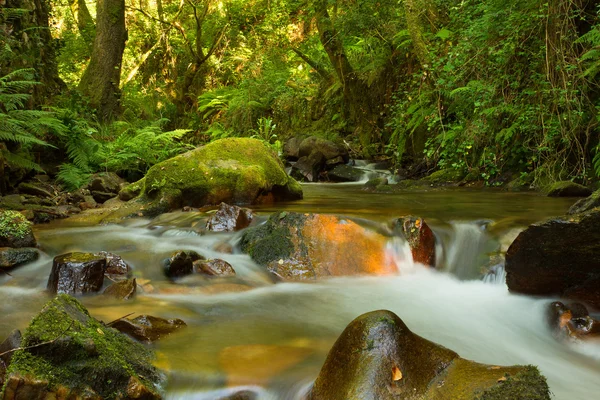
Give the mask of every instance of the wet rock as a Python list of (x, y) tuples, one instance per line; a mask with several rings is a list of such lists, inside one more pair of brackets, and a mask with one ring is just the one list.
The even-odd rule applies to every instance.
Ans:
[(247, 390), (243, 390), (224, 397), (221, 397), (217, 400), (257, 400), (258, 398), (258, 394), (254, 392)]
[(226, 242), (222, 242), (217, 244), (213, 247), (213, 250), (219, 252), (229, 254), (233, 254), (234, 249), (233, 247), (230, 243)]
[(138, 197), (109, 217), (115, 219), (132, 215), (156, 215), (166, 211), (180, 209), (185, 206), (196, 207), (219, 204), (223, 202), (234, 204), (253, 204), (303, 198), (301, 186), (285, 172), (283, 165), (271, 148), (260, 140), (248, 138), (228, 138), (215, 141), (196, 149), (157, 164), (151, 167), (143, 179), (128, 186), (125, 190), (140, 193)]
[(332, 170), (328, 171), (327, 175), (328, 179), (334, 182), (357, 182), (361, 180), (364, 175), (364, 171), (354, 167), (347, 165), (343, 164), (341, 165), (336, 165)]
[(363, 190), (368, 191), (375, 191), (379, 190), (383, 186), (387, 186), (388, 184), (388, 179), (384, 177), (376, 177), (378, 178), (373, 178), (368, 180), (365, 184), (363, 188)]
[(429, 266), (435, 266), (435, 261), (436, 239), (434, 233), (422, 218), (410, 216), (395, 220), (392, 224), (392, 229), (397, 232), (401, 232), (408, 241), (414, 261)]
[(283, 150), (283, 154), (286, 160), (294, 161), (298, 159), (300, 150), (300, 145), (305, 138), (306, 140), (306, 136), (299, 135), (301, 136), (295, 136), (289, 139), (284, 143)]
[(180, 319), (169, 319), (169, 320), (148, 315), (142, 315), (132, 319), (120, 319), (111, 324), (113, 328), (132, 337), (137, 340), (150, 343), (165, 337), (178, 330), (186, 326), (185, 322)]
[(4, 363), (5, 367), (9, 367), (14, 353), (12, 350), (19, 349), (17, 348), (21, 347), (22, 337), (20, 330), (14, 329), (9, 335), (0, 345), (0, 354), (4, 354), (0, 356), (0, 360)]
[(346, 148), (331, 141), (315, 136), (310, 136), (302, 141), (299, 147), (298, 154), (299, 158), (310, 155), (315, 152), (320, 152), (324, 157), (326, 161), (335, 159), (341, 156), (341, 162), (346, 164), (349, 160), (349, 155)]
[(27, 247), (36, 247), (37, 244), (33, 233), (31, 224), (22, 213), (10, 210), (0, 210), (0, 247), (12, 247), (16, 248)]
[(301, 157), (292, 167), (291, 175), (296, 179), (303, 181), (312, 182), (318, 181), (321, 173), (324, 169), (326, 159), (321, 152), (316, 151), (307, 156)]
[(547, 313), (547, 320), (550, 328), (558, 339), (577, 340), (585, 340), (593, 338), (600, 338), (600, 322), (590, 316), (586, 307), (580, 303), (573, 303), (566, 305), (561, 302), (553, 302), (548, 306)]
[(137, 184), (132, 184), (127, 186), (126, 186), (119, 191), (118, 196), (120, 200), (124, 201), (128, 201), (134, 199), (135, 197), (139, 196), (142, 190), (142, 186), (141, 184), (135, 185)]
[(106, 268), (105, 273), (113, 278), (121, 276), (129, 276), (131, 267), (122, 259), (122, 257), (116, 254), (103, 251), (94, 254), (106, 259)]
[(570, 215), (585, 212), (597, 207), (600, 207), (600, 190), (597, 190), (588, 197), (587, 198), (578, 200), (568, 211), (569, 216)]
[(58, 210), (56, 211), (67, 216), (78, 214), (82, 211), (79, 207), (71, 205), (61, 205), (55, 208)]
[(78, 295), (95, 292), (99, 292), (102, 287), (104, 280), (104, 275), (106, 268), (106, 258), (100, 255), (89, 253), (79, 253), (75, 252), (61, 255), (55, 257), (53, 263), (52, 270), (48, 281), (47, 288), (51, 293), (64, 293), (74, 295)]
[(105, 172), (99, 173), (93, 175), (90, 182), (86, 188), (92, 192), (96, 192), (111, 193), (116, 195), (121, 190), (121, 183), (125, 181), (116, 174), (112, 172)]
[(0, 250), (0, 269), (6, 268), (7, 269), (11, 268), (30, 262), (37, 260), (39, 256), (37, 249), (33, 248), (18, 248), (2, 247)]
[(91, 195), (85, 195), (84, 197), (84, 201), (79, 203), (78, 206), (83, 210), (92, 209), (97, 207), (97, 203), (93, 196)]
[(547, 383), (535, 367), (529, 366), (502, 367), (480, 364), (460, 358), (457, 353), (412, 333), (399, 317), (389, 311), (380, 310), (361, 315), (349, 324), (333, 346), (308, 396), (308, 400), (386, 400), (409, 399), (437, 400), (454, 399), (516, 399), (543, 400), (551, 399)]
[(117, 196), (118, 195), (114, 193), (106, 192), (92, 191), (92, 196), (95, 201), (96, 202), (101, 204)]
[[(14, 353), (4, 389), (4, 400), (31, 399), (90, 399), (141, 398), (149, 400), (161, 399), (160, 388), (164, 382), (164, 378), (152, 365), (153, 356), (152, 351), (114, 330), (105, 326), (91, 317), (85, 308), (76, 300), (66, 295), (60, 295), (46, 305), (33, 320), (23, 335), (23, 349)], [(135, 397), (136, 393), (144, 397)]]
[(78, 204), (86, 201), (86, 196), (90, 196), (91, 195), (89, 190), (82, 188), (80, 188), (75, 191), (68, 193), (67, 198), (68, 201), (75, 204)]
[(189, 251), (178, 251), (173, 253), (171, 257), (163, 261), (166, 276), (170, 278), (176, 278), (191, 274), (193, 273), (193, 262), (206, 259), (195, 251), (187, 250)]
[(282, 212), (273, 214), (265, 224), (247, 229), (242, 236), (240, 244), (242, 251), (250, 255), (257, 263), (266, 267), (272, 272), (284, 279), (303, 280), (331, 276), (362, 275), (385, 275), (397, 273), (397, 268), (390, 258), (385, 255), (386, 238), (379, 234), (368, 230), (349, 220), (330, 215), (292, 213)]
[(215, 232), (229, 232), (241, 230), (249, 226), (253, 219), (253, 212), (248, 209), (235, 206), (231, 206), (225, 203), (221, 203), (217, 211), (208, 220), (206, 226), (207, 230)]
[(511, 292), (541, 296), (557, 296), (582, 302), (596, 309), (600, 309), (600, 277), (598, 271), (600, 271), (600, 210), (593, 210), (570, 216), (557, 217), (531, 225), (518, 235), (507, 251), (506, 258), (507, 284)]
[(31, 183), (21, 182), (18, 186), (19, 193), (26, 194), (38, 197), (45, 198), (51, 198), (55, 197), (50, 188), (47, 187), (47, 185), (35, 184)]
[(198, 260), (193, 263), (194, 271), (201, 274), (212, 276), (232, 276), (236, 274), (235, 270), (233, 268), (230, 264), (223, 260), (219, 259), (213, 259), (211, 260)]
[(549, 197), (586, 197), (592, 195), (592, 190), (582, 185), (569, 181), (562, 181), (549, 185), (542, 190), (543, 193)]
[(127, 300), (132, 298), (136, 295), (137, 287), (136, 278), (132, 278), (113, 283), (104, 290), (103, 294), (119, 299)]

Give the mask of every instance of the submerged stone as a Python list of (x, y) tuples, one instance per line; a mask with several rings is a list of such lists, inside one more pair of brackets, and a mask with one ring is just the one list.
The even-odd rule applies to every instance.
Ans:
[(113, 283), (104, 290), (103, 294), (119, 299), (127, 300), (133, 298), (137, 291), (137, 284), (135, 278), (131, 278)]
[(194, 269), (193, 264), (196, 261), (205, 259), (203, 256), (192, 250), (185, 251), (178, 251), (173, 253), (171, 257), (163, 261), (165, 275), (170, 278), (176, 278), (185, 276), (193, 273)]
[(120, 319), (111, 324), (111, 326), (119, 331), (132, 337), (137, 340), (150, 343), (160, 339), (186, 326), (186, 323), (180, 319), (165, 319), (148, 315), (142, 315), (132, 319)]
[(90, 316), (86, 309), (76, 300), (66, 295), (60, 295), (45, 306), (33, 320), (23, 334), (22, 349), (15, 352), (7, 373), (6, 381), (2, 390), (5, 400), (32, 399), (161, 399), (160, 388), (165, 379), (151, 364), (154, 357), (151, 351), (115, 330), (105, 326)]
[(92, 292), (99, 292), (103, 285), (106, 266), (106, 258), (100, 255), (89, 253), (83, 253), (76, 252), (60, 255), (55, 257), (53, 263), (52, 270), (48, 281), (47, 288), (51, 293), (63, 293), (75, 295), (79, 295)]
[(281, 278), (295, 280), (307, 280), (330, 276), (369, 275), (389, 275), (397, 273), (397, 267), (390, 258), (386, 257), (385, 248), (387, 240), (384, 236), (364, 228), (352, 221), (331, 215), (290, 213), (283, 212), (273, 214), (265, 224), (247, 229), (242, 236), (240, 243), (242, 251), (250, 255), (258, 264), (262, 265)]
[(225, 261), (220, 259), (213, 259), (211, 260), (199, 260), (193, 263), (195, 273), (198, 273), (211, 276), (232, 276), (237, 274), (231, 265)]
[(18, 248), (2, 247), (0, 250), (0, 269), (7, 268), (5, 269), (13, 268), (20, 265), (37, 260), (39, 257), (39, 253), (37, 249), (33, 248)]
[(582, 303), (573, 303), (566, 305), (561, 302), (554, 302), (548, 305), (547, 314), (547, 320), (550, 328), (557, 339), (580, 340), (596, 339), (600, 338), (600, 322), (589, 315), (587, 308)]
[(519, 366), (503, 367), (481, 364), (461, 358), (455, 352), (412, 333), (400, 318), (390, 311), (380, 310), (361, 315), (349, 324), (333, 346), (308, 396), (308, 400), (396, 400), (400, 399), (445, 400), (507, 399), (516, 400), (550, 400), (550, 393), (545, 379), (533, 366)]

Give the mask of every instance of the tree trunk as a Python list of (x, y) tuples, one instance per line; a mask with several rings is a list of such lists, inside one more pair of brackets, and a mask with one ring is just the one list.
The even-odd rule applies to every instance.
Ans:
[(96, 109), (99, 119), (104, 122), (109, 122), (119, 116), (121, 112), (120, 95), (119, 86), (122, 60), (127, 34), (125, 23), (125, 0), (98, 0), (97, 7), (97, 19), (96, 33), (90, 62), (83, 75), (79, 85), (80, 91), (90, 100), (90, 105)]
[(359, 139), (365, 150), (367, 150), (372, 141), (374, 133), (377, 129), (377, 119), (371, 107), (368, 94), (369, 90), (368, 86), (358, 78), (349, 61), (342, 43), (333, 25), (327, 9), (327, 0), (316, 0), (315, 5), (316, 13), (315, 18), (321, 42), (327, 54), (338, 79), (342, 86), (343, 90), (344, 100), (347, 107), (347, 116), (354, 125), (355, 131), (358, 135)]
[(429, 64), (429, 58), (428, 45), (424, 37), (423, 26), (424, 28), (424, 22), (422, 17), (426, 14), (430, 14), (433, 12), (428, 12), (428, 8), (419, 0), (405, 0), (404, 3), (408, 30), (412, 41), (414, 52), (422, 67), (426, 68)]
[(74, 3), (76, 3), (77, 13), (77, 23), (78, 29), (81, 35), (85, 41), (91, 48), (93, 44), (95, 35), (95, 25), (94, 21), (84, 0), (74, 0)]

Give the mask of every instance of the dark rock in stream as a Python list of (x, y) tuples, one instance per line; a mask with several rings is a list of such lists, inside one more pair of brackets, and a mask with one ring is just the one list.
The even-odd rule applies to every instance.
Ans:
[(131, 267), (122, 259), (122, 257), (116, 254), (103, 251), (94, 254), (103, 257), (106, 259), (106, 267), (105, 274), (113, 278), (129, 276)]
[(74, 295), (97, 292), (101, 290), (104, 280), (104, 275), (106, 268), (106, 258), (101, 255), (86, 253), (81, 253), (76, 252), (60, 255), (55, 257), (53, 263), (52, 270), (48, 281), (47, 288), (51, 293), (64, 293)]
[(600, 309), (600, 229), (600, 210), (593, 210), (570, 216), (556, 217), (530, 226), (518, 235), (507, 251), (506, 258), (507, 284), (511, 292), (541, 296), (557, 296), (582, 302), (596, 309)]
[(170, 258), (164, 260), (163, 263), (165, 271), (165, 275), (170, 278), (176, 278), (185, 276), (193, 273), (194, 269), (193, 264), (196, 261), (205, 259), (206, 258), (194, 251), (189, 250), (185, 251), (178, 251), (172, 254)]
[(322, 153), (315, 151), (309, 155), (301, 157), (292, 167), (291, 176), (301, 181), (314, 182), (318, 181), (321, 173), (324, 169), (326, 160)]
[(237, 206), (232, 206), (225, 203), (221, 203), (217, 211), (208, 220), (206, 226), (207, 230), (215, 232), (229, 232), (241, 230), (249, 226), (252, 221), (254, 216), (252, 211), (246, 208), (242, 208)]
[(153, 342), (171, 334), (176, 331), (187, 326), (185, 322), (180, 319), (169, 319), (169, 320), (148, 315), (142, 315), (132, 319), (120, 319), (110, 324), (114, 328), (125, 334), (130, 336), (137, 340), (148, 343)]
[(364, 171), (363, 170), (347, 165), (343, 164), (341, 165), (337, 165), (331, 170), (327, 172), (327, 176), (330, 181), (337, 182), (358, 182), (362, 179), (364, 175)]
[(9, 335), (0, 345), (0, 359), (4, 364), (7, 368), (10, 365), (14, 352), (12, 351), (21, 347), (22, 337), (21, 331), (15, 328)]
[(332, 276), (369, 275), (390, 275), (398, 273), (397, 266), (385, 253), (387, 238), (377, 232), (369, 230), (350, 220), (331, 215), (317, 214), (307, 214), (282, 212), (273, 214), (265, 224), (247, 229), (243, 234), (240, 241), (241, 250), (251, 256), (255, 262), (266, 267), (269, 271), (285, 280), (310, 280)]
[(104, 325), (90, 316), (87, 310), (75, 299), (66, 295), (60, 295), (44, 306), (39, 314), (33, 319), (23, 335), (22, 348), (14, 353), (3, 388), (4, 400), (44, 399), (141, 399), (150, 400), (161, 399), (160, 387), (164, 384), (164, 377), (151, 364), (154, 356), (151, 350), (115, 330)]
[(569, 216), (570, 215), (585, 212), (597, 207), (600, 207), (600, 190), (597, 190), (588, 197), (587, 198), (578, 200), (568, 211)]
[(543, 188), (542, 192), (549, 197), (586, 197), (592, 195), (592, 190), (582, 185), (569, 181), (559, 181), (561, 182), (556, 182)]
[(211, 276), (233, 276), (237, 274), (231, 265), (225, 261), (220, 259), (212, 259), (210, 260), (198, 260), (193, 263), (195, 273), (198, 273)]
[(37, 260), (39, 257), (39, 251), (35, 248), (18, 248), (2, 247), (0, 250), (0, 269), (8, 269), (13, 268), (20, 265)]
[(412, 333), (400, 318), (390, 311), (380, 310), (361, 315), (349, 324), (334, 344), (308, 396), (307, 400), (386, 400), (409, 399), (434, 400), (474, 399), (549, 400), (551, 395), (545, 379), (534, 366), (517, 366), (503, 367), (481, 364), (459, 357), (457, 353)]
[(135, 278), (130, 278), (132, 279), (128, 279), (113, 283), (104, 290), (103, 294), (119, 299), (127, 300), (133, 298), (137, 291), (137, 284)]
[(434, 233), (422, 218), (411, 216), (407, 216), (393, 221), (392, 226), (392, 230), (396, 232), (401, 232), (408, 241), (414, 261), (429, 266), (435, 266), (436, 239)]

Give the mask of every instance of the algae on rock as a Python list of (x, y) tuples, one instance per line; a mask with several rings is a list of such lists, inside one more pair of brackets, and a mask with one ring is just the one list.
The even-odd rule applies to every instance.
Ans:
[(284, 171), (283, 164), (269, 146), (260, 140), (249, 138), (228, 138), (219, 140), (157, 164), (150, 169), (143, 179), (124, 188), (120, 193), (120, 198), (129, 198), (138, 192), (137, 196), (119, 214), (134, 214), (153, 215), (179, 208), (183, 206), (200, 207), (208, 205), (215, 205), (225, 202), (229, 204), (254, 204), (277, 201), (302, 199), (302, 187)]
[(161, 399), (160, 389), (165, 377), (151, 365), (153, 354), (150, 350), (126, 336), (92, 318), (84, 307), (75, 299), (67, 295), (60, 295), (47, 304), (38, 315), (34, 317), (23, 336), (21, 348), (14, 353), (2, 391), (3, 399), (38, 398), (99, 398), (106, 399), (129, 398)]

